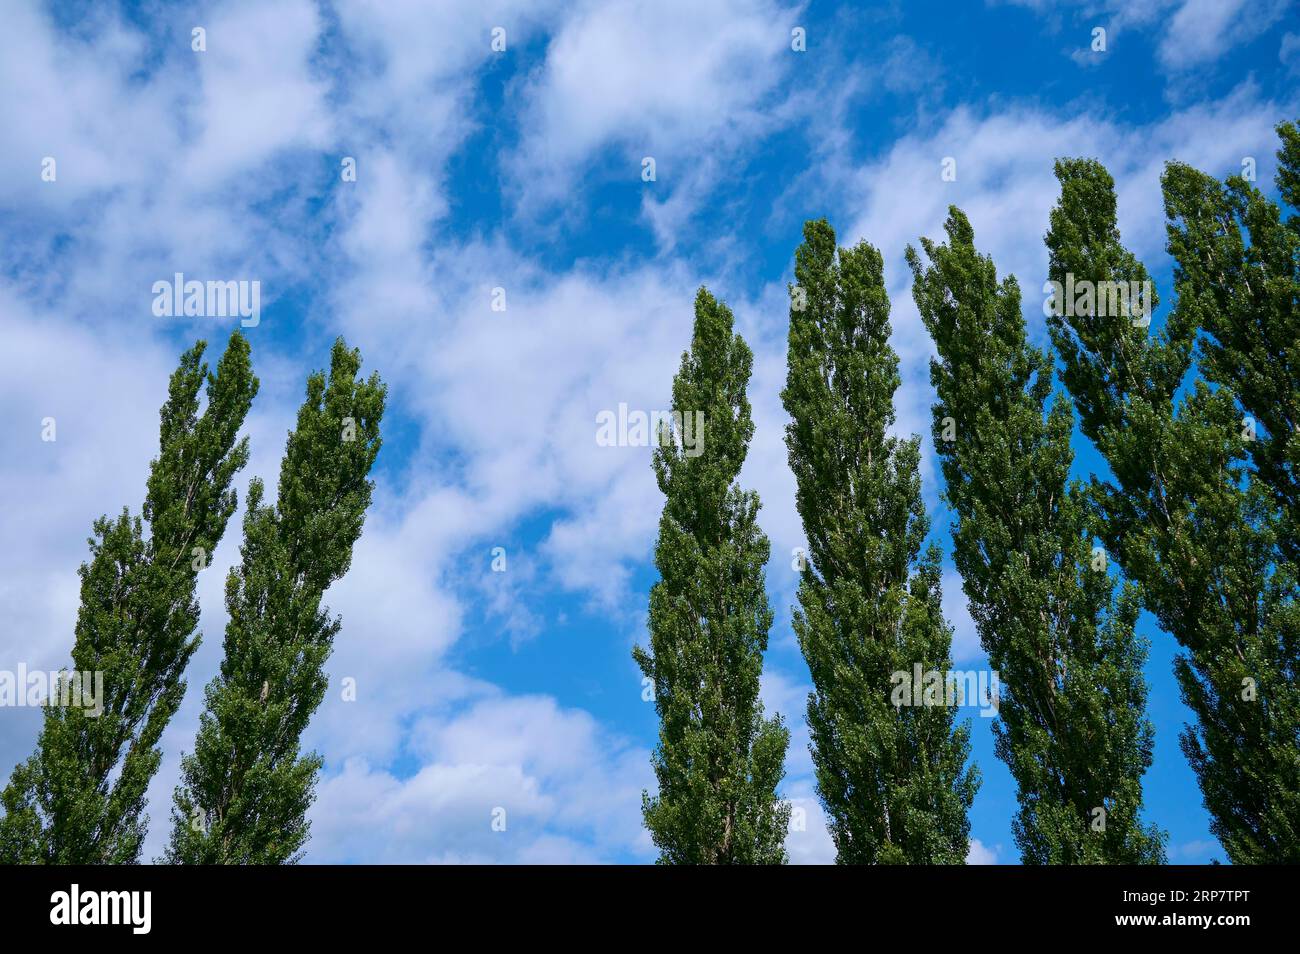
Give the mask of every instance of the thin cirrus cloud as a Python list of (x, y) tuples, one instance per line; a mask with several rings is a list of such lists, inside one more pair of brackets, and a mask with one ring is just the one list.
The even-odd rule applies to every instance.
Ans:
[[(1068, 17), (1076, 24), (1106, 28), (1108, 44), (1130, 30), (1150, 35), (1158, 62), (1169, 73), (1177, 77), (1191, 70), (1214, 63), (1242, 44), (1247, 43), (1266, 32), (1285, 15), (1292, 0), (1087, 0), (989, 0), (990, 5), (1001, 3), (1025, 7), (1058, 21)], [(1074, 59), (1081, 64), (1097, 65), (1097, 60), (1087, 54), (1091, 32), (1082, 35)]]

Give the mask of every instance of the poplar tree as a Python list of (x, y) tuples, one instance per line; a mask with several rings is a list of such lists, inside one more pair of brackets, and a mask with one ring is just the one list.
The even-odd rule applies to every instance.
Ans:
[(921, 494), (919, 436), (904, 440), (886, 434), (894, 422), (893, 397), (900, 383), (897, 356), (890, 346), (889, 307), (880, 252), (865, 242), (837, 252), (835, 232), (825, 220), (806, 222), (796, 261), (790, 316), (787, 383), (782, 398), (792, 419), (785, 436), (809, 553), (802, 569), (793, 626), (814, 682), (807, 709), (818, 792), (826, 810), (839, 864), (963, 864), (969, 849), (969, 809), (979, 782), (976, 771), (965, 766), (969, 751), (969, 723), (955, 725), (955, 706), (893, 704), (894, 673), (949, 671), (952, 633), (941, 611), (940, 552), (933, 544), (921, 551), (929, 526)]
[[(1283, 219), (1281, 208), (1242, 176), (1231, 176), (1224, 184), (1186, 165), (1171, 162), (1163, 180), (1170, 219), (1170, 250), (1177, 264), (1176, 289), (1187, 320), (1201, 330), (1199, 368), (1208, 382), (1231, 390), (1244, 414), (1241, 428), (1256, 479), (1270, 496), (1279, 521), (1277, 542), (1289, 564), (1300, 563), (1300, 214)], [(1284, 203), (1300, 213), (1300, 130), (1291, 122), (1276, 127), (1282, 141), (1276, 182)]]
[(765, 590), (764, 569), (770, 543), (757, 525), (758, 495), (736, 484), (754, 430), (746, 389), (752, 367), (752, 352), (733, 328), (732, 312), (701, 287), (697, 295), (692, 343), (673, 382), (672, 410), (683, 415), (704, 414), (702, 453), (695, 454), (661, 424), (652, 466), (665, 499), (654, 558), (661, 577), (651, 588), (648, 623), (650, 648), (635, 647), (633, 657), (654, 688), (656, 709), (661, 721), (659, 743), (652, 759), (658, 782), (658, 795), (643, 794), (643, 816), (663, 863), (710, 864), (777, 864), (786, 862), (784, 843), (791, 808), (777, 797), (789, 735), (780, 717), (765, 720), (759, 696), (760, 675), (772, 617)]
[(300, 754), (300, 737), (328, 688), (324, 666), (342, 622), (321, 605), (324, 591), (347, 572), (374, 486), (367, 477), (381, 445), (379, 429), (387, 390), (376, 375), (358, 380), (361, 357), (340, 339), (333, 345), (329, 375), (319, 372), (308, 377), (306, 398), (287, 442), (276, 503), (264, 502), (264, 486), (256, 478), (250, 486), (241, 563), (228, 574), (225, 599), (229, 614), (220, 673), (208, 686), (194, 752), (182, 760), (182, 782), (175, 791), (171, 840), (163, 861), (184, 864), (277, 864), (297, 862), (310, 832), (306, 817), (322, 760), (315, 754)]
[[(199, 643), (196, 579), (220, 541), (237, 502), (231, 481), (248, 459), (247, 439), (235, 441), (259, 385), (250, 367), (248, 342), (236, 331), (213, 375), (202, 360), (206, 345), (202, 340), (184, 354), (170, 381), (168, 398), (161, 411), (159, 456), (151, 463), (142, 517), (125, 510), (115, 519), (97, 519), (89, 545), (92, 558), (80, 567), (80, 603), (72, 655), (74, 670), (103, 672), (103, 712), (96, 717), (77, 707), (46, 706), (36, 753), (17, 767), (1, 798), (6, 814), (0, 821), (0, 859), (7, 863), (111, 864), (136, 863), (146, 831), (145, 793), (162, 757), (157, 743), (184, 696), (186, 685), (181, 675)], [(200, 390), (206, 385), (207, 404), (200, 414)]]
[[(1114, 478), (1092, 482), (1104, 541), (1142, 591), (1143, 603), (1184, 649), (1174, 664), (1183, 699), (1197, 718), (1181, 735), (1183, 749), (1196, 774), (1213, 829), (1234, 864), (1296, 862), (1300, 857), (1300, 614), (1297, 604), (1294, 509), (1296, 294), (1296, 224), (1240, 178), (1223, 186), (1184, 165), (1172, 163), (1162, 179), (1178, 301), (1158, 334), (1150, 337), (1142, 319), (1102, 314), (1088, 303), (1048, 322), (1065, 362), (1064, 378), (1081, 413), (1083, 431), (1106, 457)], [(1056, 167), (1062, 190), (1047, 237), (1053, 280), (1143, 282), (1148, 273), (1119, 240), (1113, 181), (1102, 165), (1090, 160), (1061, 160)], [(1296, 142), (1294, 127), (1285, 127), (1279, 186), (1288, 202), (1295, 202)], [(1195, 347), (1201, 376), (1190, 380)]]
[(983, 646), (1000, 678), (1000, 719), (993, 727), (996, 750), (1016, 779), (1019, 810), (1012, 829), (1025, 864), (1163, 864), (1163, 834), (1141, 823), (1141, 778), (1152, 762), (1154, 730), (1145, 713), (1147, 690), (1141, 673), (1147, 650), (1134, 631), (1139, 606), (1136, 591), (1127, 586), (1117, 599), (1103, 553), (1092, 551), (1097, 524), (1082, 486), (1069, 478), (1074, 420), (1068, 397), (1060, 393), (1044, 413), (1052, 388), (1052, 357), (1028, 343), (1018, 284), (1011, 275), (999, 282), (992, 258), (978, 254), (969, 220), (954, 206), (945, 224), (946, 245), (920, 239), (929, 265), (910, 247), (907, 254), (914, 277), (914, 299), (939, 352), (929, 368), (938, 399), (933, 408), (933, 434), (946, 485), (945, 497), (956, 516), (953, 554)]

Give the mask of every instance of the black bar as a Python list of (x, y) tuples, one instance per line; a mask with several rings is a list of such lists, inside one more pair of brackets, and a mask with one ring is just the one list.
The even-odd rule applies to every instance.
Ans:
[[(7, 937), (144, 940), (241, 941), (253, 952), (274, 939), (330, 944), (346, 937), (398, 939), (418, 929), (436, 945), (528, 935), (536, 940), (651, 936), (660, 930), (676, 934), (686, 922), (701, 924), (692, 937), (757, 935), (771, 943), (786, 929), (817, 933), (848, 930), (863, 942), (899, 931), (918, 939), (973, 940), (981, 932), (1041, 931), (1039, 942), (1068, 943), (1079, 937), (1103, 935), (1184, 940), (1195, 933), (1229, 945), (1257, 931), (1290, 937), (1296, 914), (1291, 872), (1276, 868), (1219, 866), (1140, 868), (1026, 868), (1020, 867), (731, 869), (640, 867), (524, 867), (304, 866), (281, 868), (183, 868), (129, 866), (92, 868), (39, 867), (0, 869), (0, 902)], [(149, 933), (136, 935), (129, 914), (142, 921), (144, 896), (130, 909), (119, 894), (107, 900), (123, 912), (120, 925), (52, 924), (63, 891), (69, 911), (73, 883), (84, 911), (100, 907), (100, 892), (149, 892)]]

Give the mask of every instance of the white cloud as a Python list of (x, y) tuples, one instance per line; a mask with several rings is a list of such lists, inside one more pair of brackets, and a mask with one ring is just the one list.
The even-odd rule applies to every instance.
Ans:
[(814, 792), (811, 780), (807, 780), (785, 786), (786, 795), (792, 806), (791, 826), (785, 844), (791, 864), (833, 864), (836, 857), (834, 843), (827, 828), (825, 812)]
[(509, 164), (521, 208), (531, 213), (548, 207), (578, 189), (600, 153), (615, 156), (608, 176), (640, 189), (643, 156), (656, 159), (655, 198), (645, 198), (645, 211), (664, 245), (671, 246), (673, 238), (718, 176), (725, 174), (731, 150), (772, 124), (763, 105), (791, 61), (790, 37), (795, 11), (770, 0), (732, 0), (703, 4), (686, 0), (617, 0), (611, 3), (582, 4), (561, 24), (549, 44), (545, 63), (518, 91), (524, 104), (522, 145)]
[(943, 591), (942, 608), (944, 616), (953, 627), (952, 660), (955, 665), (983, 659), (984, 654), (975, 624), (970, 615), (968, 601), (962, 589), (961, 575), (954, 570), (946, 570), (943, 575), (942, 583)]
[(214, 184), (223, 178), (238, 173), (248, 174), (270, 154), (289, 148), (316, 149), (332, 144), (332, 125), (326, 101), (328, 86), (314, 75), (311, 60), (322, 27), (316, 5), (308, 0), (245, 0), (219, 8), (201, 23), (206, 31), (206, 52), (190, 51), (200, 84), (197, 102), (189, 113), (198, 131), (187, 152), (185, 173), (199, 183)]
[(973, 838), (970, 843), (966, 863), (970, 865), (994, 865), (999, 863), (998, 859), (1001, 849), (1001, 845), (986, 846), (978, 838)]
[[(650, 845), (640, 823), (640, 792), (654, 785), (647, 752), (610, 735), (583, 711), (562, 708), (545, 696), (508, 697), (486, 687), (478, 688), (479, 699), (461, 712), (427, 717), (413, 727), (412, 744), (422, 766), (412, 777), (402, 779), (372, 767), (360, 757), (349, 760), (341, 772), (324, 780), (312, 815), (314, 835), (312, 860), (325, 862), (360, 858), (384, 862), (482, 862), (565, 863), (649, 857)], [(504, 830), (494, 830), (493, 821), (504, 820)]]
[(1245, 0), (1185, 0), (1169, 20), (1158, 50), (1160, 61), (1166, 68), (1176, 72), (1186, 71), (1218, 59), (1234, 47), (1250, 41), (1267, 30), (1284, 15), (1290, 0), (1265, 0), (1249, 3)]
[[(1056, 21), (1053, 27), (1059, 31), (1061, 17), (1068, 12), (1074, 24), (1105, 27), (1109, 47), (1124, 33), (1136, 29), (1155, 34), (1157, 59), (1166, 71), (1179, 77), (1193, 69), (1210, 65), (1237, 47), (1251, 41), (1271, 28), (1286, 12), (1290, 0), (1264, 0), (1250, 3), (1246, 0), (1064, 0), (989, 0), (991, 6), (1003, 3), (1029, 8)], [(1082, 65), (1096, 65), (1099, 61), (1087, 51), (1091, 38), (1090, 30), (1079, 35), (1079, 48), (1072, 57)]]
[(1185, 864), (1206, 864), (1213, 860), (1223, 861), (1223, 850), (1217, 841), (1208, 840), (1195, 840), (1170, 846), (1168, 852), (1171, 862)]
[(1279, 49), (1279, 60), (1288, 67), (1288, 71), (1293, 74), (1300, 69), (1300, 33), (1287, 32), (1282, 38)]
[[(88, 40), (59, 34), (37, 3), (21, 2), (6, 5), (6, 28), (0, 32), (0, 88), (10, 92), (0, 97), (0, 128), (5, 128), (6, 148), (0, 152), (0, 202), (24, 201), (61, 206), (96, 189), (126, 181), (140, 183), (146, 176), (147, 162), (133, 161), (134, 147), (165, 147), (173, 138), (166, 134), (166, 122), (159, 119), (165, 105), (156, 86), (131, 82), (129, 77), (146, 51), (142, 37), (102, 13)], [(57, 185), (41, 181), (41, 161), (47, 155), (57, 162)]]

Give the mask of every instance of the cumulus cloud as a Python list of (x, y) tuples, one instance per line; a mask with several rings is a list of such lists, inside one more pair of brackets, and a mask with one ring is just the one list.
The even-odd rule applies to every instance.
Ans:
[(523, 143), (508, 165), (516, 185), (516, 201), (523, 212), (547, 210), (590, 178), (597, 156), (611, 157), (604, 175), (639, 185), (644, 156), (656, 161), (657, 189), (669, 191), (665, 199), (645, 199), (645, 210), (662, 244), (668, 244), (719, 175), (725, 175), (729, 154), (772, 125), (765, 109), (790, 61), (790, 32), (796, 7), (785, 7), (771, 0), (729, 0), (706, 4), (684, 1), (618, 0), (612, 3), (583, 4), (557, 29), (548, 46), (545, 63), (526, 80), (519, 94), (525, 105), (521, 122)]
[(998, 858), (1001, 849), (1000, 845), (991, 847), (984, 845), (978, 838), (973, 838), (970, 843), (966, 864), (972, 865), (994, 865), (999, 863)]
[(406, 779), (372, 767), (362, 756), (348, 760), (339, 773), (324, 779), (312, 820), (317, 844), (311, 858), (323, 862), (358, 859), (404, 863), (457, 862), (559, 863), (646, 859), (649, 843), (640, 824), (640, 791), (653, 785), (648, 753), (606, 732), (585, 712), (560, 707), (548, 697), (509, 697), (480, 684), (469, 688), (470, 703), (464, 710), (421, 718), (412, 729), (412, 747), (421, 767)]

